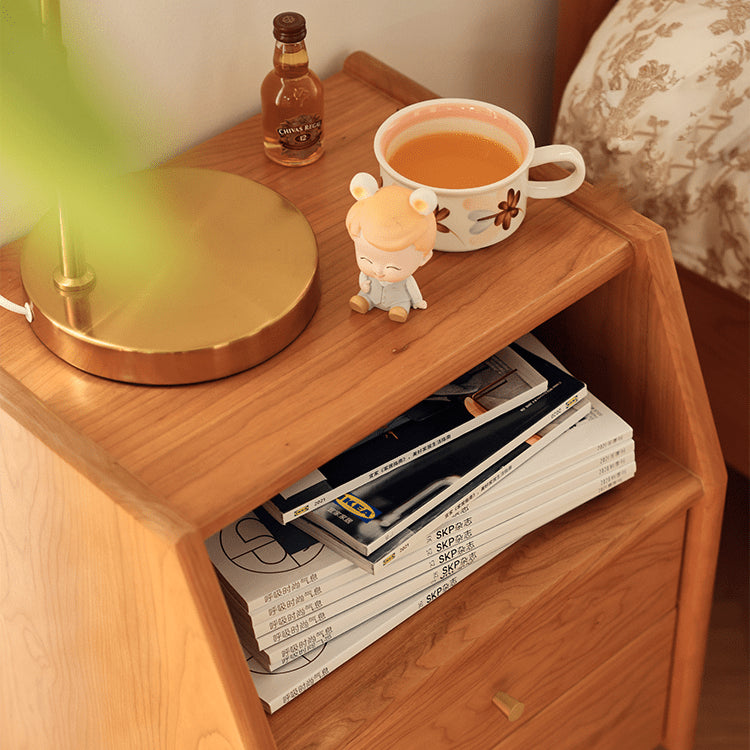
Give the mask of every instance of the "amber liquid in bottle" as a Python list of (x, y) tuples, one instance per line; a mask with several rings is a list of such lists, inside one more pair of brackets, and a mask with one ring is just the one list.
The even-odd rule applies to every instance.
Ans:
[(306, 31), (304, 18), (297, 13), (284, 13), (274, 18), (274, 32), (276, 42), (273, 59), (274, 67), (265, 78), (261, 87), (262, 121), (265, 154), (274, 161), (285, 166), (304, 166), (317, 160), (323, 153), (323, 87), (317, 75), (309, 69), (309, 62), (304, 38)]

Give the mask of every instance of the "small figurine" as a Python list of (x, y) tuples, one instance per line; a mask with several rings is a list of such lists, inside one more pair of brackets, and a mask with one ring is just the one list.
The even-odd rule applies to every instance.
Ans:
[(348, 212), (346, 219), (347, 231), (354, 242), (357, 263), (360, 270), (359, 279), (360, 292), (348, 300), (351, 309), (364, 314), (374, 307), (387, 311), (391, 320), (405, 322), (411, 308), (425, 309), (427, 305), (421, 294), (412, 274), (432, 257), (436, 234), (436, 221), (433, 213), (437, 204), (437, 196), (427, 187), (412, 191), (402, 186), (391, 185), (378, 189), (377, 179), (366, 173), (357, 173), (350, 183), (350, 191), (357, 201)]

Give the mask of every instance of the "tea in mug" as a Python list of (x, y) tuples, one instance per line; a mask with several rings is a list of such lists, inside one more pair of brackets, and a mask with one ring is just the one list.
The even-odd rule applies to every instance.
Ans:
[(506, 178), (518, 169), (520, 162), (508, 148), (492, 139), (474, 133), (448, 131), (419, 136), (406, 142), (396, 149), (388, 161), (392, 168), (405, 177), (421, 184), (435, 188), (452, 189), (474, 188), (490, 184)]

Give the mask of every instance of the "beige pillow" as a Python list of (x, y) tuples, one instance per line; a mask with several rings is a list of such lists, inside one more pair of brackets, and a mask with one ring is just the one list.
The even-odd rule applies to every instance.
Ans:
[(578, 147), (587, 163), (587, 179), (593, 182), (614, 178), (626, 191), (635, 208), (667, 229), (676, 262), (750, 299), (750, 3), (736, 0), (620, 0), (594, 34), (564, 93), (554, 140)]

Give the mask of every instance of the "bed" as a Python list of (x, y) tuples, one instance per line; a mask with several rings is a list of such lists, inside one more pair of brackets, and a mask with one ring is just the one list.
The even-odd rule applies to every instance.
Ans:
[(664, 226), (669, 236), (724, 455), (728, 465), (746, 475), (749, 471), (750, 297), (750, 3), (733, 0), (560, 0), (553, 99), (554, 141), (572, 144), (583, 152), (589, 181), (614, 184), (638, 211)]

